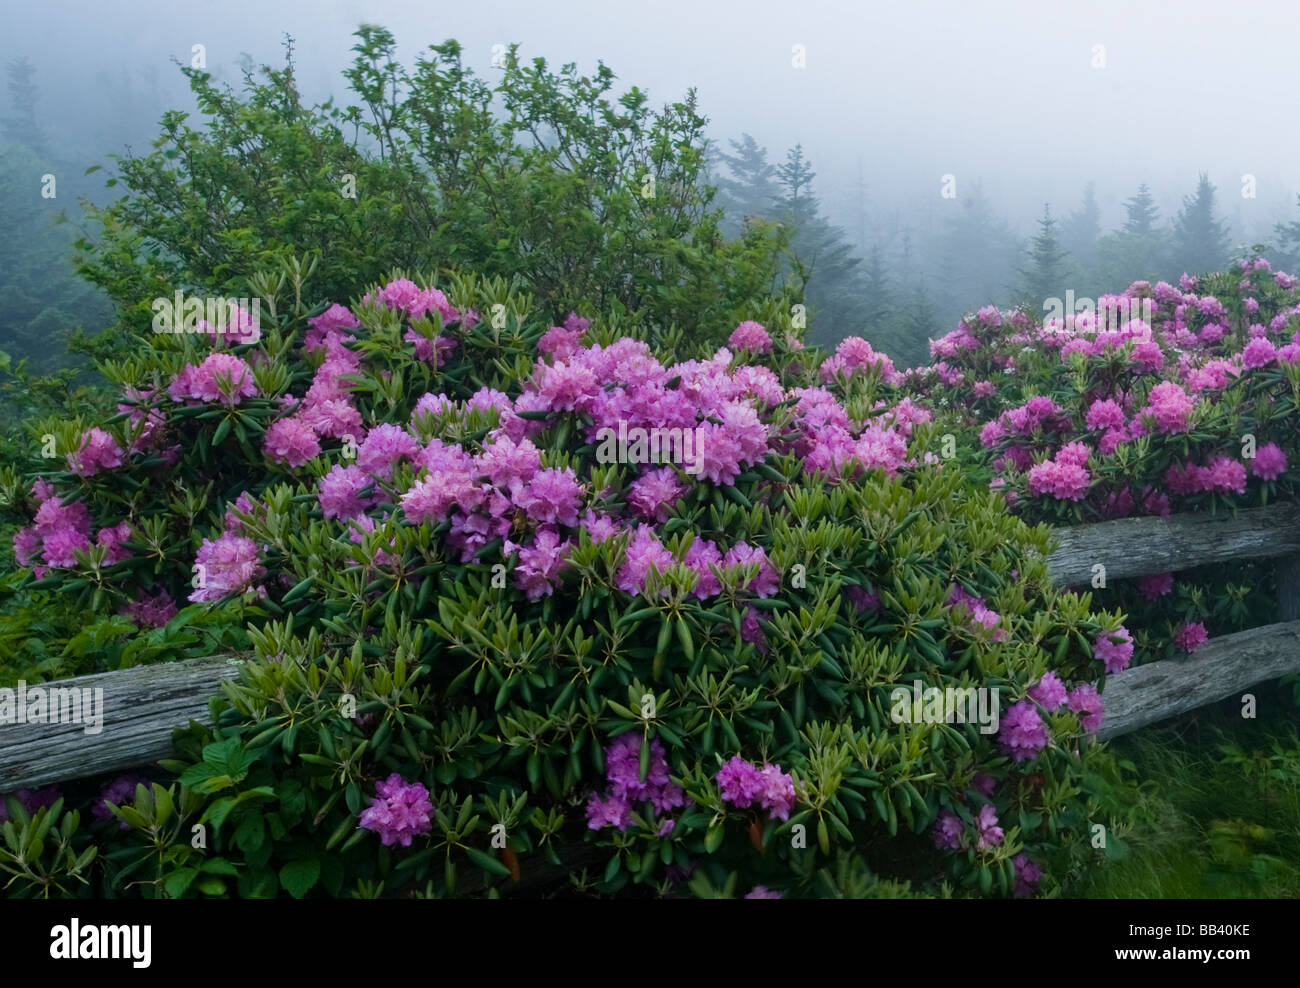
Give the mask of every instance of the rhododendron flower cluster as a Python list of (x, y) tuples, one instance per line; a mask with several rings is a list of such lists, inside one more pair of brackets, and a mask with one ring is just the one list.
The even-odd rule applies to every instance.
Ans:
[(1187, 622), (1176, 629), (1173, 635), (1173, 642), (1178, 649), (1189, 654), (1201, 647), (1208, 639), (1208, 633), (1203, 623), (1199, 622)]
[(782, 771), (779, 765), (765, 764), (758, 767), (736, 755), (719, 769), (716, 778), (723, 799), (741, 810), (756, 805), (767, 810), (772, 819), (787, 821), (797, 799), (793, 777)]
[(378, 833), (383, 845), (409, 847), (414, 838), (431, 831), (434, 812), (429, 793), (425, 786), (417, 782), (406, 783), (398, 773), (391, 773), (387, 779), (377, 783), (376, 796), (371, 799), (369, 806), (359, 814), (359, 827)]
[(605, 750), (606, 778), (609, 788), (605, 796), (592, 795), (586, 809), (589, 829), (595, 830), (610, 827), (625, 831), (631, 827), (636, 804), (649, 803), (656, 814), (664, 815), (687, 804), (684, 789), (672, 782), (662, 743), (656, 738), (649, 741), (650, 754), (648, 772), (643, 780), (640, 773), (641, 737), (632, 731), (617, 738)]
[[(195, 562), (198, 584), (188, 598), (192, 602), (216, 601), (228, 595), (238, 595), (254, 589), (254, 583), (266, 575), (266, 569), (260, 565), (257, 545), (249, 538), (227, 533), (214, 540), (204, 539), (197, 553)], [(264, 596), (266, 592), (264, 587), (256, 587), (258, 596)]]
[(1103, 662), (1107, 673), (1112, 674), (1122, 671), (1128, 667), (1132, 658), (1134, 646), (1127, 629), (1121, 626), (1115, 633), (1102, 633), (1093, 643), (1094, 656)]
[(218, 402), (232, 406), (239, 404), (244, 397), (256, 397), (259, 393), (251, 368), (242, 358), (219, 351), (210, 355), (199, 365), (188, 365), (179, 372), (170, 385), (168, 390), (172, 400), (206, 403)]

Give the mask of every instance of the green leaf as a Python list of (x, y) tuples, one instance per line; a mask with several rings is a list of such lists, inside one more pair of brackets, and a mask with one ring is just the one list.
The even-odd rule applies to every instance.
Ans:
[(465, 850), (467, 855), (474, 864), (501, 877), (506, 877), (510, 875), (509, 869), (503, 862), (476, 848), (466, 847)]
[(279, 876), (282, 886), (296, 899), (300, 899), (314, 886), (320, 876), (320, 861), (315, 858), (305, 858), (287, 863), (279, 870)]
[(178, 898), (182, 897), (199, 873), (196, 868), (182, 868), (172, 873), (165, 878), (163, 884), (168, 895), (173, 898)]

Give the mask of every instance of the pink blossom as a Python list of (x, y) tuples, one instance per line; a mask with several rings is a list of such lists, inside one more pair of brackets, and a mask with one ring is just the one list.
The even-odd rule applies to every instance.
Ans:
[(295, 416), (276, 421), (266, 430), (263, 447), (265, 453), (270, 460), (288, 465), (292, 470), (300, 467), (320, 454), (321, 448), (316, 433), (303, 421)]

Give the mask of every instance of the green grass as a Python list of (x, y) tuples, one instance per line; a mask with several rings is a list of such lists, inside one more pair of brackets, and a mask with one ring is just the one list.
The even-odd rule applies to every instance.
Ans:
[(1300, 898), (1300, 738), (1297, 734), (1297, 707), (1288, 689), (1262, 686), (1255, 689), (1261, 715), (1255, 720), (1241, 718), (1241, 703), (1235, 699), (1112, 742), (1114, 754), (1130, 763), (1142, 784), (1129, 820), (1112, 828), (1128, 853), (1090, 870), (1073, 893), (1086, 898)]

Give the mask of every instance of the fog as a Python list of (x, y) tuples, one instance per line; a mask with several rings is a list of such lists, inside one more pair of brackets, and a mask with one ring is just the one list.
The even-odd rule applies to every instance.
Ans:
[[(491, 80), (493, 46), (519, 42), (523, 56), (593, 68), (599, 60), (658, 101), (674, 100), (694, 86), (718, 145), (750, 133), (776, 164), (798, 142), (812, 163), (823, 213), (862, 252), (875, 243), (896, 259), (900, 228), (922, 238), (937, 231), (977, 185), (1022, 242), (1032, 235), (1045, 203), (1059, 219), (1078, 207), (1085, 183), (1095, 183), (1103, 233), (1124, 222), (1123, 200), (1148, 183), (1164, 222), (1171, 220), (1203, 171), (1217, 188), (1216, 208), (1236, 246), (1268, 238), (1276, 222), (1296, 220), (1300, 139), (1292, 123), (1294, 6), (1284, 1), (1242, 7), (1198, 0), (1047, 5), (1037, 2), (934, 3), (700, 2), (664, 0), (651, 4), (613, 4), (605, 0), (570, 0), (548, 5), (490, 0), (469, 4), (341, 0), (205, 3), (122, 2), (103, 4), (59, 0), (9, 10), (0, 59), (30, 58), (40, 92), (39, 119), (65, 157), (89, 164), (127, 147), (145, 149), (163, 109), (191, 106), (176, 60), (189, 65), (194, 45), (204, 45), (209, 72), (237, 84), (241, 61), (280, 64), (284, 32), (294, 36), (300, 79), (308, 96), (348, 98), (342, 77), (358, 23), (377, 22), (395, 32), (406, 65), (430, 43), (456, 38), (474, 70)], [(955, 181), (956, 198), (940, 195), (945, 174)], [(1253, 176), (1255, 197), (1241, 196), (1246, 176)], [(945, 299), (946, 310), (982, 299)], [(925, 277), (941, 277), (932, 258)]]

